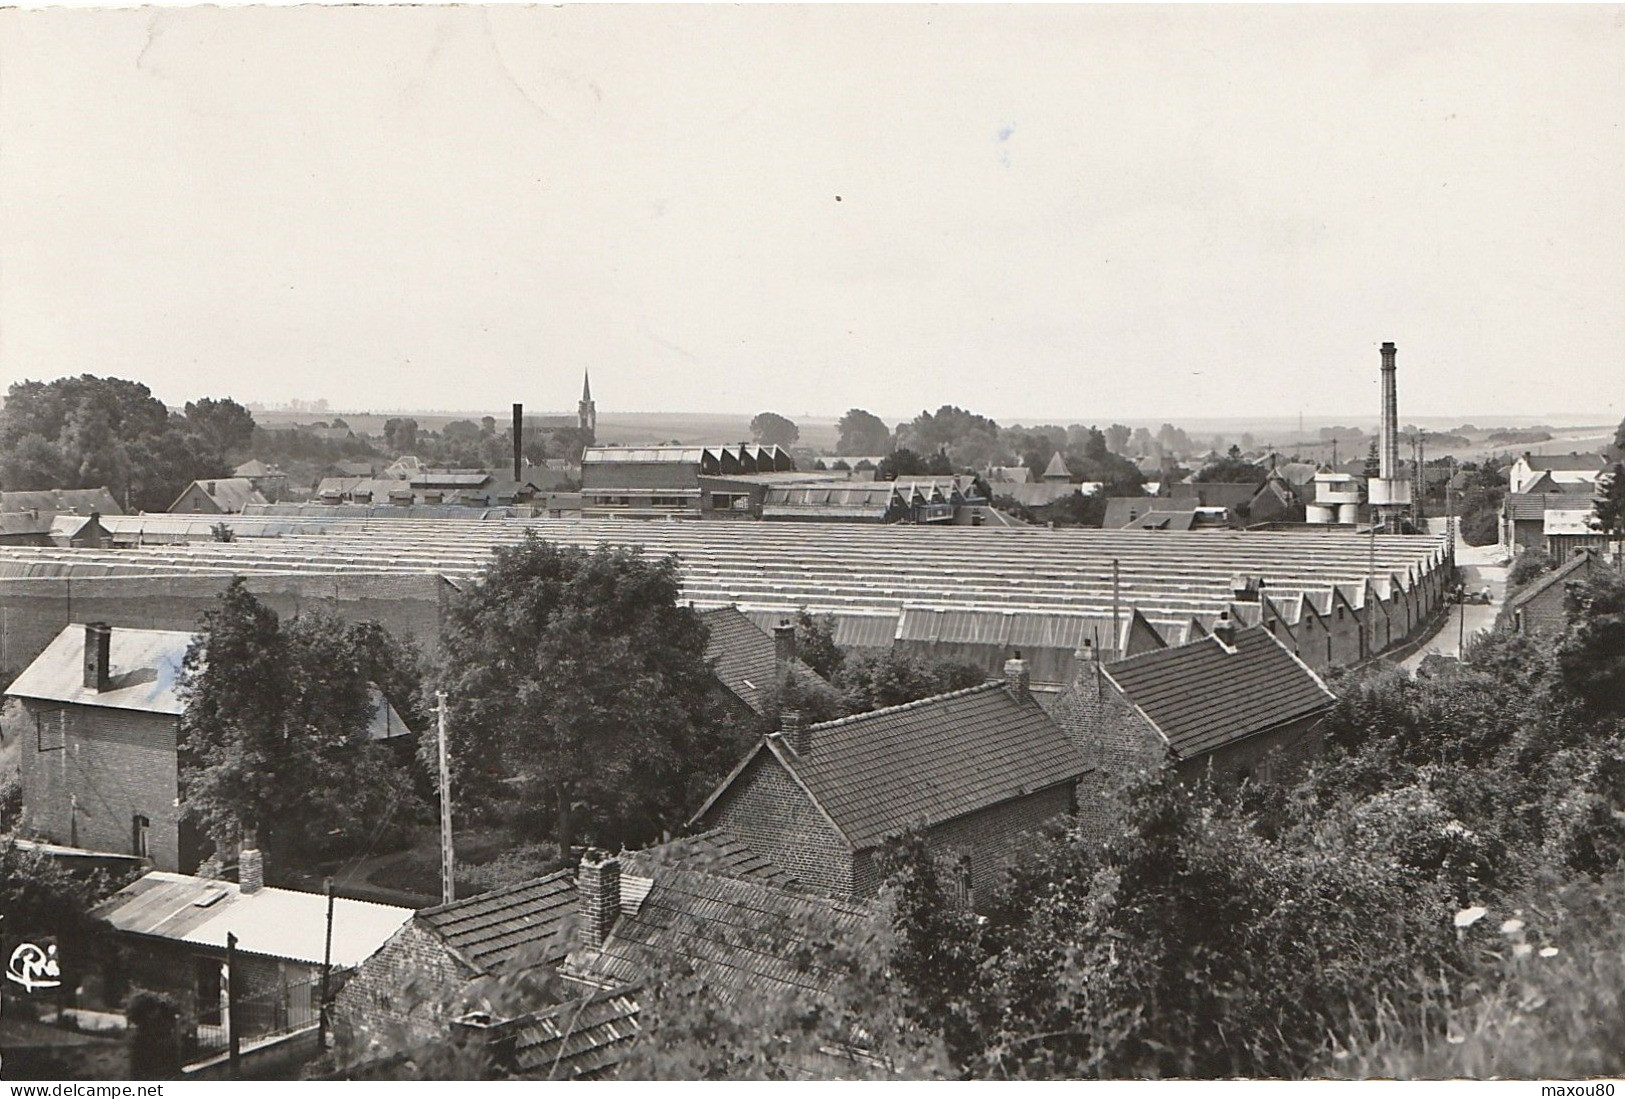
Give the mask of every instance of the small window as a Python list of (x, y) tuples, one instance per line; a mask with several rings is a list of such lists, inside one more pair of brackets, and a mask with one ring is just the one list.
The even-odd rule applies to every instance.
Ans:
[(133, 818), (132, 833), (132, 850), (135, 855), (142, 858), (151, 858), (149, 835), (150, 829), (150, 821), (145, 815), (135, 814)]

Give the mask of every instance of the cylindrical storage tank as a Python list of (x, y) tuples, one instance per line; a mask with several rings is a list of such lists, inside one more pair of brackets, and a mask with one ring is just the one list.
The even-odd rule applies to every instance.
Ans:
[(1338, 515), (1337, 522), (1350, 525), (1357, 524), (1359, 520), (1359, 504), (1340, 504), (1337, 510)]
[(1309, 504), (1306, 509), (1306, 520), (1312, 524), (1330, 524), (1335, 522), (1337, 510), (1334, 506), (1318, 504)]

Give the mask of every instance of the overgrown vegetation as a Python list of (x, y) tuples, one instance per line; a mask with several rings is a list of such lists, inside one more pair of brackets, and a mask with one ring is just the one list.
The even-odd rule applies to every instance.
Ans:
[[(1297, 784), (1221, 790), (1148, 774), (1117, 795), (1119, 825), (1105, 841), (1082, 823), (1058, 834), (1015, 871), (979, 920), (948, 906), (921, 844), (900, 845), (887, 894), (892, 916), (882, 964), (887, 1016), (941, 1042), (942, 1071), (969, 1078), (1426, 1076), (1618, 1074), (1625, 1066), (1620, 1004), (1625, 914), (1625, 581), (1603, 574), (1575, 592), (1567, 631), (1557, 639), (1496, 632), (1471, 645), (1463, 661), (1415, 678), (1392, 669), (1337, 683), (1340, 700), (1326, 723), (1327, 756)], [(666, 1015), (651, 1016), (641, 1069), (723, 1076), (754, 1058), (760, 1038), (740, 1037), (741, 1061), (716, 1048), (700, 1072), (690, 1061), (665, 1062)], [(692, 1013), (674, 1023), (675, 1048), (688, 1048)]]

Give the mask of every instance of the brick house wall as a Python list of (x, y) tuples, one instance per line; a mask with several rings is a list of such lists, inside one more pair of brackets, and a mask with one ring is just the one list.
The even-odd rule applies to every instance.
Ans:
[[(956, 872), (961, 856), (969, 856), (969, 900), (973, 905), (988, 898), (1001, 870), (1035, 847), (1046, 824), (1073, 811), (1075, 804), (1075, 784), (1066, 783), (994, 805), (930, 827), (925, 834), (926, 844), (947, 875)], [(854, 865), (853, 896), (860, 899), (875, 896), (881, 883), (881, 847), (871, 847), (858, 852)]]
[(1330, 666), (1349, 666), (1359, 663), (1365, 656), (1364, 628), (1360, 614), (1339, 594), (1334, 594), (1326, 624), (1332, 641)]
[(1098, 669), (1086, 665), (1051, 709), (1051, 715), (1095, 770), (1080, 781), (1077, 790), (1077, 818), (1088, 834), (1104, 839), (1115, 826), (1108, 795), (1140, 773), (1163, 766), (1168, 760), (1167, 745), (1151, 723), (1114, 688), (1105, 682)]
[(334, 1001), (334, 1041), (339, 1064), (352, 1064), (388, 1051), (444, 1039), (466, 984), (476, 976), (472, 968), (453, 956), (441, 939), (414, 919), (402, 927), (378, 952), (353, 973)]
[(854, 884), (854, 853), (803, 790), (769, 751), (760, 751), (699, 822), (701, 828), (725, 827), (746, 845), (796, 877), (805, 886), (836, 896), (852, 896)]
[(110, 852), (135, 853), (134, 821), (138, 813), (146, 818), (149, 853), (155, 868), (189, 873), (195, 868), (198, 855), (189, 830), (183, 839), (178, 806), (177, 717), (140, 711), (23, 700), (28, 720), (19, 750), (24, 813), (29, 831), (55, 842)]
[(1333, 647), (1331, 635), (1323, 618), (1310, 607), (1306, 606), (1295, 629), (1295, 653), (1312, 669), (1318, 673), (1323, 673), (1331, 667)]
[(1210, 777), (1221, 782), (1234, 783), (1244, 780), (1263, 782), (1290, 780), (1322, 753), (1324, 746), (1321, 730), (1323, 715), (1308, 716), (1228, 745), (1190, 760), (1178, 761), (1176, 771), (1182, 779), (1194, 780)]
[(222, 514), (221, 508), (194, 482), (183, 493), (173, 506), (169, 509), (171, 513), (182, 514), (202, 514), (215, 515)]

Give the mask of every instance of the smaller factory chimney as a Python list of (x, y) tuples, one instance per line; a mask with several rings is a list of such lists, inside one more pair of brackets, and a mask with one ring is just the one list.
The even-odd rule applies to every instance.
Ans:
[(517, 482), (522, 479), (523, 445), (523, 405), (519, 403), (513, 403), (512, 409), (513, 479)]

